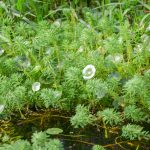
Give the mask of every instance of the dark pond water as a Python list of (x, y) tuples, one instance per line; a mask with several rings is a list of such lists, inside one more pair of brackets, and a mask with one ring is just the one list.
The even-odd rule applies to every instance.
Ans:
[[(57, 138), (59, 138), (62, 142), (65, 148), (65, 150), (91, 150), (92, 146), (95, 144), (99, 144), (105, 146), (109, 150), (136, 150), (137, 145), (141, 144), (138, 150), (149, 150), (150, 144), (146, 143), (143, 141), (140, 143), (136, 141), (132, 141), (126, 142), (119, 138), (117, 140), (118, 143), (121, 142), (120, 145), (115, 143), (116, 138), (118, 137), (118, 133), (114, 130), (110, 132), (108, 132), (108, 138), (105, 138), (105, 133), (104, 128), (102, 128), (95, 126), (89, 126), (83, 129), (74, 129), (71, 125), (69, 119), (68, 114), (52, 111), (49, 112), (43, 112), (37, 113), (31, 112), (25, 115), (25, 119), (16, 119), (16, 115), (12, 116), (11, 120), (12, 121), (8, 123), (8, 129), (3, 123), (3, 126), (1, 122), (1, 128), (6, 128), (4, 129), (7, 133), (6, 129), (7, 130), (9, 135), (15, 137), (20, 136), (23, 138), (21, 139), (26, 139), (30, 140), (33, 133), (33, 132), (38, 131), (43, 131), (49, 128), (54, 128), (54, 127), (63, 129), (63, 133), (59, 135), (55, 136), (52, 137)], [(11, 132), (8, 131), (10, 130)]]

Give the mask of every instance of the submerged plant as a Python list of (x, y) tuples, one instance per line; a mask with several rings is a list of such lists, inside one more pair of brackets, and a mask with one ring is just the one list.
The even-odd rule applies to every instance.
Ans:
[(99, 111), (97, 114), (100, 119), (101, 117), (104, 123), (112, 126), (115, 125), (120, 125), (118, 124), (122, 123), (123, 119), (120, 113), (115, 111), (113, 108), (108, 108), (102, 111)]
[(14, 142), (13, 142), (10, 144), (6, 144), (0, 145), (0, 150), (16, 150), (14, 149), (21, 150), (38, 150), (36, 149), (41, 150), (64, 150), (62, 143), (61, 144), (60, 140), (56, 139), (50, 139), (48, 135), (47, 136), (46, 132), (35, 132), (32, 136), (31, 142), (33, 143), (29, 143), (28, 141), (24, 140), (18, 140)]
[(60, 99), (62, 94), (61, 91), (56, 91), (52, 89), (42, 89), (41, 92), (40, 97), (42, 101), (42, 102), (47, 109), (50, 105), (51, 106), (55, 108), (56, 107), (60, 107), (61, 106), (61, 102)]
[(90, 113), (88, 108), (84, 106), (80, 105), (79, 104), (76, 108), (76, 114), (70, 119), (72, 120), (70, 120), (72, 125), (76, 128), (82, 127), (80, 128), (82, 128), (86, 126), (87, 125), (92, 123), (93, 119), (92, 115)]
[(108, 90), (107, 83), (102, 81), (99, 79), (95, 79), (87, 81), (86, 86), (89, 93), (92, 93), (93, 97), (97, 99), (102, 99), (108, 92)]
[(105, 148), (99, 145), (94, 145), (92, 148), (92, 150), (107, 150)]
[(1, 144), (0, 149), (1, 150), (16, 150), (14, 149), (23, 150), (32, 150), (32, 148), (29, 142), (25, 140), (17, 140), (17, 141), (11, 144), (6, 144), (2, 146)]
[(143, 127), (139, 126), (140, 125), (129, 124), (128, 125), (124, 125), (122, 128), (122, 136), (128, 139), (129, 138), (131, 140), (139, 139), (139, 140), (143, 138), (149, 138), (149, 136), (150, 136), (148, 132), (144, 131), (143, 132)]
[[(13, 115), (16, 120), (20, 120), (19, 116), (25, 119), (26, 115), (44, 112), (57, 112), (55, 118), (60, 117), (62, 112), (66, 115), (64, 118), (70, 118), (70, 123), (77, 131), (88, 126), (101, 127), (105, 130), (105, 137), (109, 136), (106, 131), (116, 127), (117, 133), (115, 136), (120, 137), (122, 130), (122, 140), (125, 138), (129, 140), (137, 140), (144, 139), (145, 144), (150, 138), (147, 131), (150, 121), (150, 91), (150, 79), (149, 62), (150, 58), (149, 29), (149, 14), (146, 13), (150, 3), (146, 1), (128, 0), (124, 0), (116, 2), (92, 0), (83, 1), (81, 0), (68, 1), (64, 0), (58, 1), (53, 0), (45, 1), (4, 0), (0, 2), (0, 98), (0, 118), (3, 122), (10, 121)], [(62, 143), (57, 139), (52, 139), (52, 134), (63, 132), (54, 127), (46, 132), (35, 132), (31, 139), (31, 143), (24, 140), (15, 141), (13, 137), (9, 143), (8, 136), (3, 137), (5, 145), (0, 146), (3, 149), (18, 149), (31, 149), (48, 150), (63, 149)], [(94, 145), (100, 143), (93, 143), (93, 149), (104, 149), (106, 146)], [(1, 131), (0, 137), (7, 132), (4, 126)], [(40, 114), (42, 127), (46, 127), (42, 123), (45, 116)]]
[(144, 117), (146, 117), (145, 113), (140, 109), (142, 108), (138, 108), (134, 105), (130, 105), (126, 107), (125, 106), (124, 113), (125, 118), (130, 119), (133, 121), (138, 122), (143, 121), (147, 118)]

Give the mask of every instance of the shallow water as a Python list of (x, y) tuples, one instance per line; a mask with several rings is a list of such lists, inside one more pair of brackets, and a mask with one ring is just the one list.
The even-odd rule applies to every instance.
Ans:
[[(64, 146), (65, 150), (91, 150), (92, 146), (95, 144), (99, 144), (104, 146), (109, 150), (135, 150), (139, 142), (135, 141), (133, 142), (129, 141), (128, 143), (121, 140), (120, 138), (116, 139), (118, 135), (118, 131), (113, 130), (109, 130), (108, 134), (108, 138), (105, 138), (105, 132), (104, 128), (102, 128), (95, 126), (87, 126), (86, 128), (82, 129), (75, 129), (71, 126), (68, 115), (67, 114), (60, 112), (54, 111), (44, 112), (45, 111), (37, 113), (33, 112), (29, 112), (29, 113), (25, 115), (25, 119), (17, 119), (15, 115), (11, 117), (11, 121), (9, 122), (3, 122), (0, 124), (0, 128), (3, 128), (8, 135), (14, 139), (21, 135), (22, 139), (26, 139), (30, 140), (33, 133), (33, 132), (38, 131), (43, 131), (49, 128), (54, 128), (54, 127), (63, 129), (63, 133), (59, 135), (52, 136), (50, 137), (58, 138), (62, 141)], [(140, 146), (138, 150), (149, 150), (150, 144), (146, 143), (143, 142), (145, 141), (141, 141)], [(117, 142), (125, 142), (120, 144), (115, 144), (115, 140), (117, 140)], [(8, 128), (5, 124), (6, 124), (8, 123)]]

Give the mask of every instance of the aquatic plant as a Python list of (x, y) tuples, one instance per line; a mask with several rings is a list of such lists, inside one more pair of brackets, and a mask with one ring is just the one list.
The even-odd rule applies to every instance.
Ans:
[(41, 150), (64, 150), (62, 143), (61, 144), (60, 140), (56, 139), (50, 139), (48, 135), (47, 136), (46, 132), (37, 132), (33, 133), (31, 141), (33, 142), (31, 143), (27, 142), (29, 141), (24, 140), (20, 140), (20, 139), (16, 141), (11, 143), (12, 144), (4, 144), (0, 146), (0, 150), (5, 150), (3, 149), (10, 150), (16, 150), (14, 149), (23, 150), (38, 150), (36, 149)]
[(87, 107), (80, 105), (79, 104), (76, 108), (76, 113), (71, 119), (71, 123), (75, 128), (79, 128), (79, 127), (83, 128), (87, 125), (92, 123), (92, 116), (89, 111)]
[[(50, 116), (52, 111), (60, 112), (56, 116), (61, 116), (62, 111), (67, 116), (63, 117), (70, 120), (70, 125), (77, 131), (92, 126), (96, 129), (104, 132), (104, 137), (108, 138), (110, 133), (116, 133), (116, 138), (120, 140), (120, 145), (124, 143), (128, 144), (127, 139), (134, 145), (134, 141), (140, 141), (139, 148), (142, 144), (143, 139), (146, 144), (150, 138), (149, 134), (150, 114), (150, 67), (149, 16), (150, 2), (137, 0), (130, 1), (124, 0), (113, 2), (109, 0), (104, 1), (94, 0), (83, 1), (79, 0), (68, 1), (64, 0), (58, 1), (50, 0), (46, 1), (4, 0), (0, 2), (0, 100), (0, 116), (1, 122), (11, 122), (14, 115), (17, 118), (26, 119), (26, 114), (31, 114), (34, 116), (37, 112), (48, 111)], [(8, 137), (5, 133), (5, 129), (0, 129), (1, 133), (0, 135), (4, 140), (0, 141), (3, 145), (0, 149), (15, 149), (19, 147), (23, 149), (63, 149), (62, 143), (58, 140), (53, 138), (45, 132), (34, 132), (30, 143), (25, 140), (13, 140), (7, 141)], [(101, 143), (92, 143), (93, 149), (103, 149), (110, 145), (101, 146)], [(116, 141), (111, 146), (118, 145)], [(44, 116), (41, 120), (48, 117)]]
[(99, 145), (94, 145), (92, 148), (92, 150), (105, 150), (105, 148)]

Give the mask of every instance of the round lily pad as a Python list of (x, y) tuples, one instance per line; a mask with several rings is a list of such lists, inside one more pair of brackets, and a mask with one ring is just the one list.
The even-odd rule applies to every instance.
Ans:
[(63, 132), (63, 130), (59, 128), (50, 128), (48, 129), (47, 129), (46, 133), (48, 134), (55, 135), (59, 134)]

